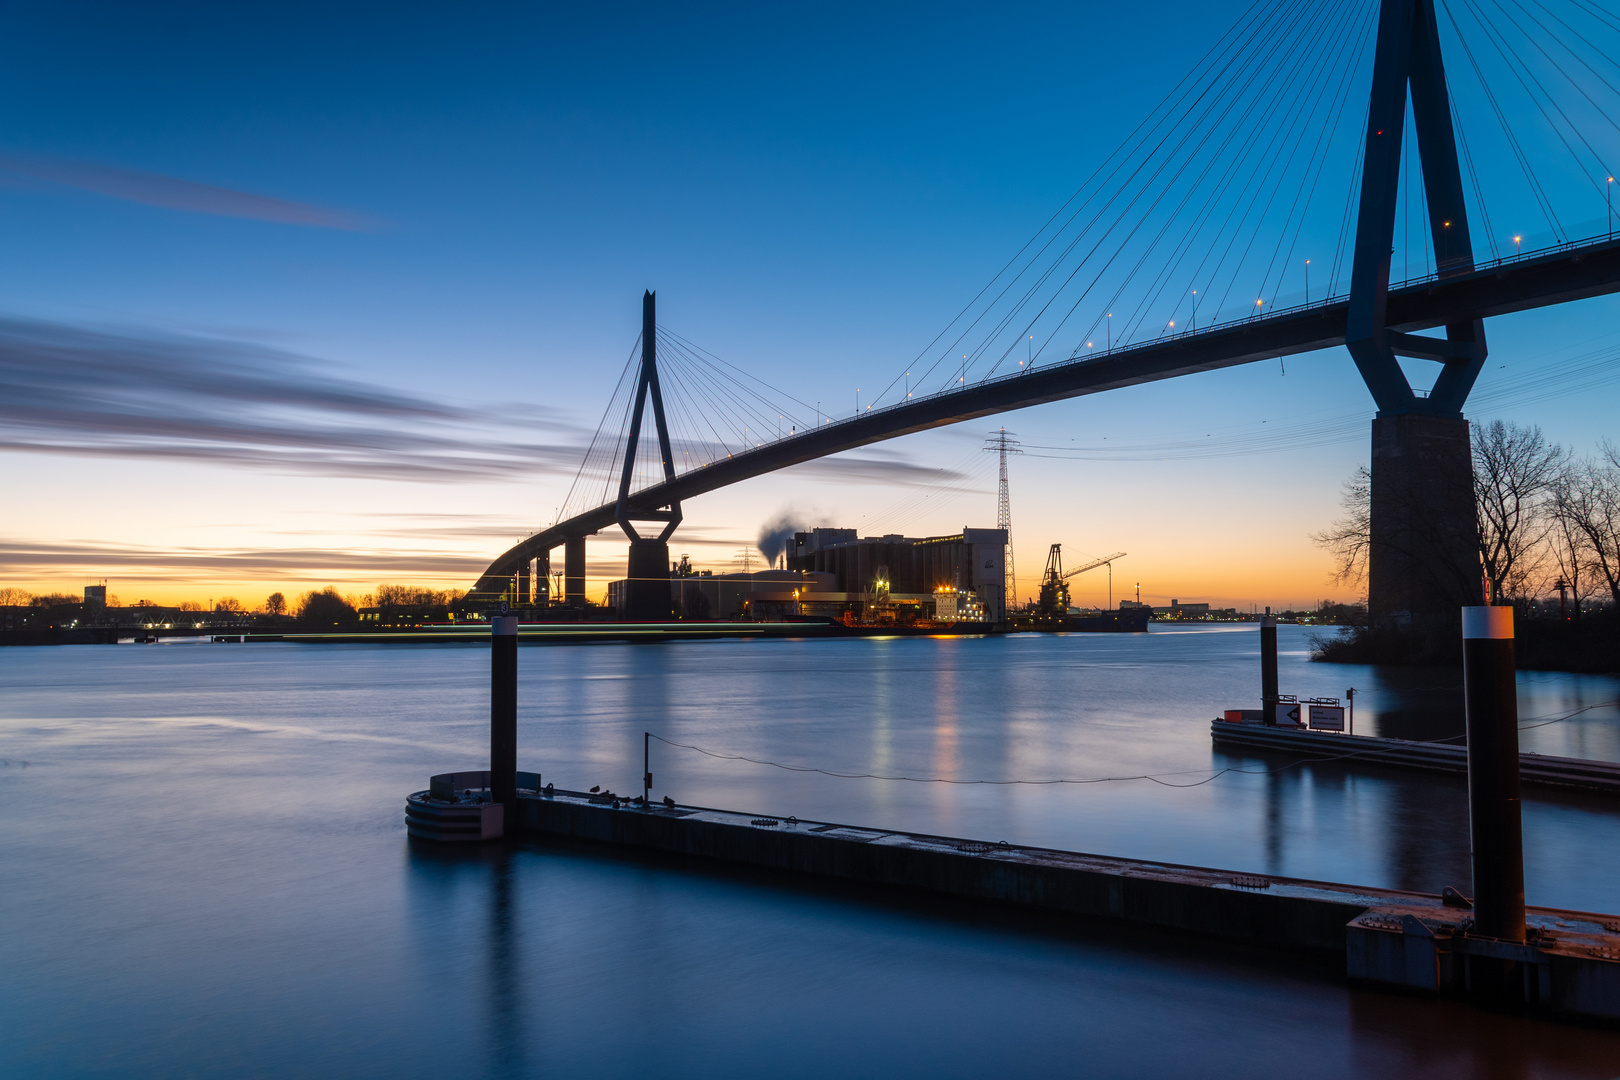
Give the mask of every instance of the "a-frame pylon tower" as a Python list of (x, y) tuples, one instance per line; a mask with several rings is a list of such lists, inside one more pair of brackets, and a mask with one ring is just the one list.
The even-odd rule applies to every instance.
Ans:
[[(615, 519), (630, 540), (624, 614), (629, 619), (664, 619), (670, 617), (673, 607), (668, 540), (682, 519), (679, 501), (660, 507), (637, 507), (633, 501), (631, 487), (644, 414), (650, 402), (665, 481), (673, 481), (676, 475), (657, 366), (656, 293), (646, 290), (643, 299), (642, 353), (633, 402), (630, 426), (623, 452), (621, 476)], [(642, 537), (634, 525), (636, 521), (662, 523), (662, 528), (656, 537)]]
[[(1447, 325), (1444, 338), (1419, 335), (1387, 323), (1387, 300), (1407, 108), (1410, 99), (1418, 152), (1423, 188), (1440, 277), (1475, 269), (1450, 99), (1441, 53), (1434, 0), (1382, 0), (1373, 74), (1345, 342), (1379, 410), (1373, 422), (1368, 601), (1374, 624), (1406, 629), (1438, 649), (1453, 644), (1462, 605), (1480, 603), (1478, 528), (1474, 513), (1469, 428), (1461, 410), (1487, 356), (1483, 321), (1475, 319)], [(1414, 390), (1396, 357), (1438, 361), (1443, 367), (1431, 391)]]

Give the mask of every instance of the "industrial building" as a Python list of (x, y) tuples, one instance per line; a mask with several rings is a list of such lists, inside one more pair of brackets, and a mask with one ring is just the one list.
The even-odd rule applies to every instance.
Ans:
[[(851, 600), (924, 606), (930, 616), (965, 617), (967, 607), (986, 622), (1005, 622), (1004, 556), (1007, 534), (1003, 529), (964, 528), (960, 534), (920, 538), (891, 534), (874, 537), (858, 537), (853, 529), (819, 528), (795, 534), (786, 547), (787, 570), (833, 575), (833, 592)], [(940, 597), (948, 597), (949, 615), (939, 610)]]
[[(685, 619), (769, 619), (820, 616), (861, 623), (1005, 622), (1004, 571), (1005, 529), (964, 529), (960, 534), (916, 539), (894, 534), (860, 538), (853, 529), (819, 528), (794, 534), (785, 547), (784, 568), (753, 572), (716, 574), (693, 570), (685, 559), (670, 570), (670, 614)], [(629, 579), (608, 583), (608, 607), (622, 614), (628, 610)]]
[[(807, 614), (838, 614), (838, 609), (834, 595), (832, 575), (776, 570), (720, 574), (692, 572), (684, 562), (673, 570), (670, 578), (672, 615), (688, 619), (781, 619)], [(622, 579), (608, 583), (608, 606), (623, 616), (628, 604), (629, 581)]]

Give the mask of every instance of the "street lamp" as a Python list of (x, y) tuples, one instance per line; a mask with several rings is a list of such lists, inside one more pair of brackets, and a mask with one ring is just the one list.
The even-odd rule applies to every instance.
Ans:
[(1305, 304), (1309, 306), (1309, 267), (1311, 260), (1307, 259), (1305, 262)]

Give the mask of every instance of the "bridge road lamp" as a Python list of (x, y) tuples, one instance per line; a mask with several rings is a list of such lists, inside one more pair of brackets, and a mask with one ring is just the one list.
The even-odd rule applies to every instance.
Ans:
[(1516, 235), (1512, 238), (1515, 245), (1515, 252), (1517, 258), (1521, 251), (1521, 244), (1522, 236)]
[(1309, 266), (1311, 260), (1307, 259), (1305, 262), (1305, 304), (1309, 306)]
[(1609, 236), (1612, 240), (1614, 229), (1614, 220), (1612, 202), (1612, 197), (1614, 177), (1608, 175), (1606, 185), (1606, 200), (1608, 212), (1609, 224)]
[(1192, 290), (1192, 317), (1189, 330), (1196, 330), (1196, 320), (1197, 290)]
[(1112, 347), (1111, 336), (1111, 325), (1112, 313), (1108, 313), (1106, 317), (1107, 337), (1107, 351), (1111, 352)]

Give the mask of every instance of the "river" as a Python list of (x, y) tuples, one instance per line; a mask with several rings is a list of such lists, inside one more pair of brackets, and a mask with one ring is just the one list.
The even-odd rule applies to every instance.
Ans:
[[(402, 800), (433, 772), (482, 767), (487, 755), (488, 651), (474, 646), (169, 644), (0, 650), (0, 1076), (242, 1076), (981, 1077), (1029, 1071), (1091, 1076), (1620, 1077), (1620, 1034), (1485, 1015), (1459, 1005), (1347, 990), (1336, 971), (1189, 941), (1146, 943), (1117, 931), (698, 866), (538, 844), (442, 853), (406, 840)], [(1469, 884), (1466, 792), (1462, 778), (1224, 754), (1210, 747), (1209, 719), (1258, 699), (1258, 637), (1253, 626), (1155, 627), (1151, 634), (553, 646), (520, 651), (520, 765), (563, 787), (639, 791), (643, 732), (761, 765), (653, 742), (654, 794), (703, 805), (1430, 892)], [(1524, 804), (1528, 901), (1612, 913), (1620, 907), (1620, 803), (1530, 790)], [(1306, 628), (1281, 627), (1281, 689), (1305, 697), (1356, 694), (1356, 731), (1438, 739), (1462, 732), (1458, 673), (1309, 664)], [(1620, 761), (1620, 678), (1521, 673), (1524, 749)], [(845, 780), (800, 768), (914, 778)]]

